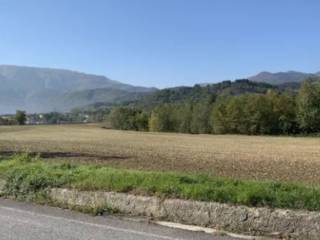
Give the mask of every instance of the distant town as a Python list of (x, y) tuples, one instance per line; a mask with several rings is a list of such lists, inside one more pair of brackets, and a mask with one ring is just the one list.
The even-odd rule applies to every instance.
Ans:
[(35, 113), (29, 114), (24, 111), (17, 110), (16, 114), (10, 114), (0, 115), (0, 125), (33, 125), (56, 124), (60, 124), (83, 123), (88, 123), (97, 122), (91, 116), (90, 114), (82, 113), (60, 113), (56, 112), (44, 113)]

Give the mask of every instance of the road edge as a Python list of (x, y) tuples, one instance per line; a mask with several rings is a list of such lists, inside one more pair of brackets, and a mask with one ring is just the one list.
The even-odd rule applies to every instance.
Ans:
[(244, 206), (237, 206), (213, 202), (204, 202), (175, 199), (161, 199), (157, 197), (145, 196), (138, 196), (130, 194), (110, 192), (88, 191), (81, 191), (74, 189), (69, 189), (55, 188), (48, 191), (48, 195), (52, 202), (57, 205), (66, 206), (71, 209), (88, 208), (126, 214), (133, 216), (142, 216), (150, 218), (152, 221), (164, 224), (166, 222), (177, 223), (175, 227), (192, 225), (193, 228), (204, 227), (203, 232), (207, 229), (215, 229), (214, 231), (238, 233), (249, 236), (262, 236), (276, 238), (307, 239), (313, 240), (320, 239), (320, 213), (318, 212), (263, 208), (252, 208)]

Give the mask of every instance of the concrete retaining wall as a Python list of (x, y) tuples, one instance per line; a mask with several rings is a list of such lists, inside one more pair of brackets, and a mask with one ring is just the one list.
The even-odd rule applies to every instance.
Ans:
[(48, 192), (52, 200), (69, 206), (101, 208), (104, 207), (117, 210), (123, 213), (134, 215), (147, 216), (156, 219), (164, 219), (170, 221), (187, 224), (208, 227), (232, 232), (243, 233), (253, 235), (259, 235), (272, 236), (282, 238), (305, 239), (316, 240), (320, 239), (320, 213), (316, 212), (286, 210), (262, 208), (251, 208), (243, 206), (235, 206), (211, 202), (188, 201), (175, 199), (168, 199), (162, 200), (156, 197), (137, 196), (128, 194), (108, 192), (92, 192), (63, 189), (52, 189)]

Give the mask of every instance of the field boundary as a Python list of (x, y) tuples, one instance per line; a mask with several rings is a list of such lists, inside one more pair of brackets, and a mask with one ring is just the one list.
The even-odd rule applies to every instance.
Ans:
[(254, 208), (242, 206), (237, 206), (213, 202), (206, 202), (172, 199), (161, 199), (157, 197), (138, 196), (130, 194), (110, 192), (86, 191), (80, 191), (75, 189), (53, 188), (48, 191), (48, 195), (53, 203), (71, 208), (98, 209), (127, 214), (135, 216), (145, 216), (155, 220), (162, 220), (191, 225), (213, 228), (219, 230), (251, 235), (262, 236), (267, 236), (275, 238), (306, 239), (315, 240), (320, 238), (320, 212), (290, 210), (263, 208)]

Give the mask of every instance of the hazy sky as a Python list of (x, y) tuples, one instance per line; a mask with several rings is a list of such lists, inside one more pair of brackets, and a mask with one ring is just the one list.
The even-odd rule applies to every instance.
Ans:
[(0, 0), (0, 64), (8, 64), (64, 68), (105, 75), (113, 79), (137, 85), (164, 87), (179, 85), (192, 85), (200, 82), (212, 82), (249, 76), (263, 70), (274, 71), (296, 70), (310, 72), (320, 71), (320, 0), (314, 0)]

